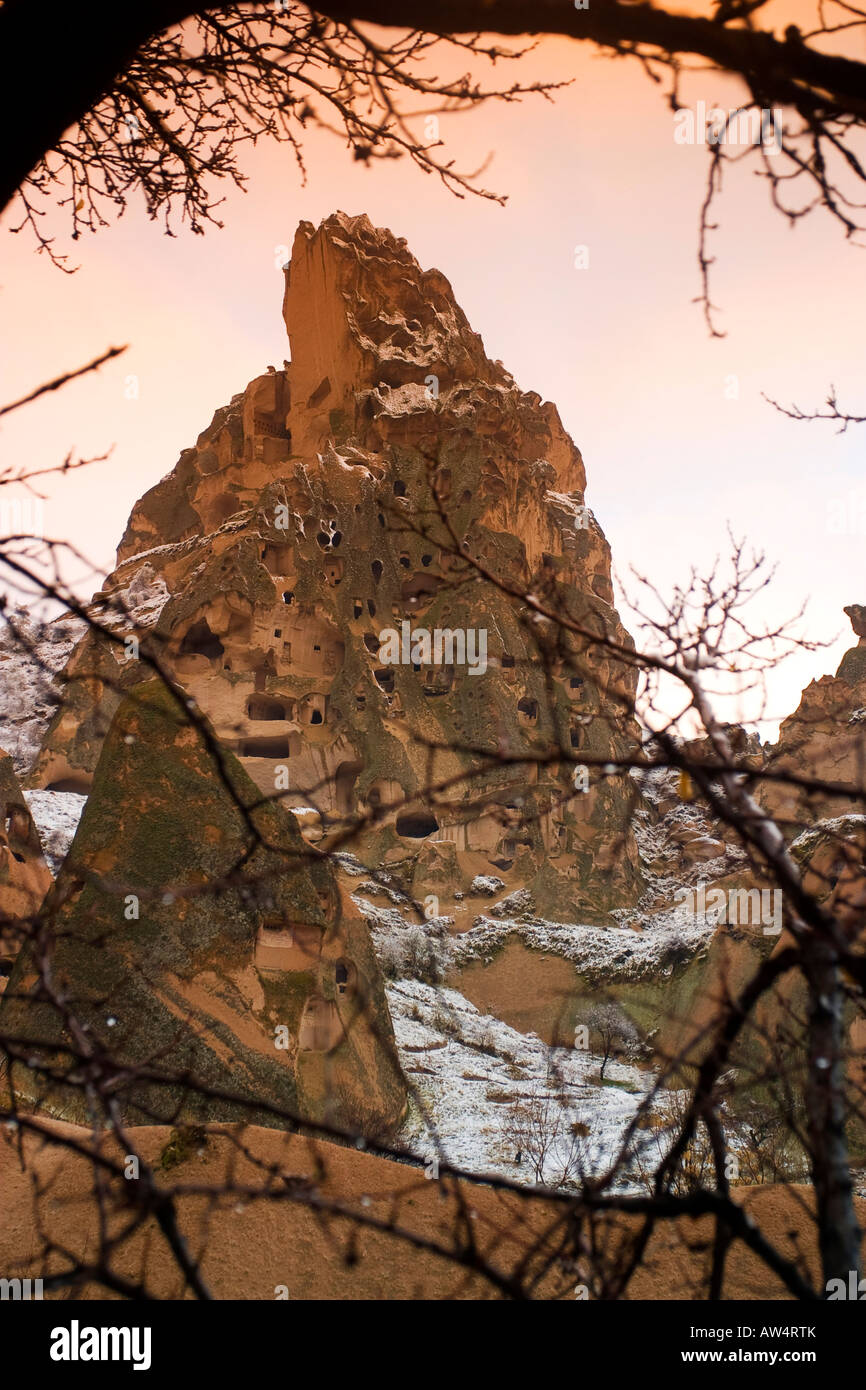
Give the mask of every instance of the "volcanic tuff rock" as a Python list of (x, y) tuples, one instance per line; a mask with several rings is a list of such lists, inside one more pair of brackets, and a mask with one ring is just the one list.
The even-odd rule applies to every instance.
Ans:
[[(100, 603), (131, 593), (143, 566), (169, 593), (148, 639), (263, 790), (273, 793), (287, 767), (290, 804), (319, 808), (319, 834), (363, 816), (365, 833), (352, 845), (368, 862), (396, 867), (417, 898), (428, 894), (423, 842), (453, 845), (450, 858), (436, 857), (440, 911), (477, 876), (502, 875), (507, 891), (528, 886), (540, 910), (564, 919), (591, 918), (635, 899), (640, 890), (637, 850), (628, 823), (628, 778), (604, 778), (592, 766), (589, 791), (574, 793), (574, 760), (611, 758), (630, 749), (637, 735), (615, 694), (634, 690), (635, 672), (612, 661), (585, 633), (603, 633), (631, 647), (612, 603), (609, 548), (584, 499), (584, 466), (553, 405), (519, 389), (500, 363), (489, 360), (440, 271), (422, 271), (402, 241), (361, 217), (334, 214), (319, 226), (300, 224), (286, 276), (284, 309), (292, 361), (257, 378), (223, 409), (170, 473), (135, 505)], [(32, 785), (86, 789), (118, 691), (149, 673), (123, 646), (89, 636), (72, 658), (79, 704), (56, 715), (30, 779)], [(383, 632), (406, 630), (485, 633), (487, 662), (463, 663), (458, 645), (396, 665), (382, 659)], [(559, 640), (519, 597), (525, 591), (567, 610), (584, 634)], [(425, 793), (431, 782), (448, 786), (438, 798)]]
[[(303, 842), (293, 817), (276, 802), (265, 802), (233, 755), (226, 752), (220, 775), (200, 731), (161, 681), (139, 685), (121, 704), (104, 744), (83, 818), (45, 910), (54, 941), (51, 977), (95, 1042), (125, 1064), (154, 1064), (175, 1075), (190, 1071), (206, 1086), (286, 1109), (296, 1115), (375, 1135), (394, 1128), (406, 1104), (381, 977), (365, 923), (337, 884), (329, 862)], [(285, 1120), (221, 1099), (134, 1078), (118, 1093), (123, 1113), (132, 1123), (248, 1119), (285, 1128)], [(17, 960), (0, 1011), (0, 1028), (60, 1045), (80, 1045), (42, 992), (27, 948)], [(15, 1064), (12, 1076), (18, 1099), (68, 1120), (85, 1121), (83, 1091), (43, 1079)], [(243, 807), (262, 840), (255, 850)], [(242, 874), (234, 872), (249, 848)], [(56, 1067), (69, 1064), (59, 1051)]]
[(4, 990), (9, 972), (20, 944), (20, 924), (36, 914), (51, 883), (51, 875), (44, 860), (38, 834), (16, 776), (10, 755), (0, 749), (0, 994)]
[[(825, 675), (805, 687), (799, 706), (780, 726), (778, 743), (766, 750), (766, 767), (772, 770), (782, 770), (851, 788), (866, 786), (866, 608), (855, 604), (845, 608), (859, 643), (844, 654), (835, 676)], [(803, 825), (817, 818), (831, 818), (864, 811), (861, 803), (844, 794), (821, 792), (807, 794), (795, 787), (767, 783), (761, 800), (775, 816)]]

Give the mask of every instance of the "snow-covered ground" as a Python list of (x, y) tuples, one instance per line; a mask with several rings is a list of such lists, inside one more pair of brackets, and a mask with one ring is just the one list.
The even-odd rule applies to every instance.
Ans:
[[(663, 1120), (671, 1092), (651, 1096), (656, 1079), (649, 1069), (610, 1059), (600, 1080), (601, 1057), (584, 1048), (551, 1048), (533, 1033), (523, 1034), (493, 1016), (484, 1015), (460, 993), (438, 983), (453, 969), (473, 960), (490, 958), (509, 936), (519, 936), (529, 948), (563, 956), (587, 974), (598, 972), (608, 980), (664, 971), (671, 949), (697, 951), (713, 929), (667, 912), (640, 933), (626, 928), (552, 923), (527, 914), (518, 918), (478, 915), (468, 931), (451, 936), (448, 917), (418, 922), (403, 898), (388, 885), (365, 880), (357, 884), (353, 898), (367, 919), (376, 951), (389, 980), (387, 994), (402, 1066), (416, 1092), (400, 1140), (413, 1152), (479, 1173), (497, 1173), (528, 1184), (538, 1180), (530, 1154), (538, 1145), (521, 1143), (521, 1131), (541, 1129), (551, 1144), (542, 1174), (547, 1185), (557, 1185), (568, 1168), (572, 1182), (581, 1173), (603, 1172), (617, 1157), (626, 1133), (641, 1107)], [(630, 1151), (658, 1144), (659, 1131), (640, 1127), (632, 1135)], [(638, 1180), (633, 1162), (618, 1181), (633, 1184)]]
[[(537, 1181), (529, 1151), (537, 1146), (520, 1142), (520, 1129), (541, 1128), (550, 1138), (550, 1151), (543, 1169), (544, 1182), (555, 1186), (571, 1161), (571, 1180), (583, 1172), (599, 1173), (615, 1159), (627, 1128), (654, 1082), (650, 1072), (612, 1060), (606, 1063), (604, 1085), (599, 1082), (600, 1057), (581, 1049), (550, 1048), (534, 1034), (522, 1034), (494, 1017), (483, 1015), (457, 991), (402, 979), (388, 986), (387, 995), (402, 1064), (415, 1094), (399, 1141), (426, 1160), (435, 1157), (479, 1174), (495, 1173), (528, 1183)], [(635, 1142), (650, 1144), (653, 1136), (638, 1130)], [(515, 1162), (516, 1149), (523, 1147), (522, 1163)]]
[(40, 790), (26, 790), (24, 794), (31, 814), (37, 827), (47, 863), (52, 873), (56, 877), (73, 839), (87, 798), (79, 793)]

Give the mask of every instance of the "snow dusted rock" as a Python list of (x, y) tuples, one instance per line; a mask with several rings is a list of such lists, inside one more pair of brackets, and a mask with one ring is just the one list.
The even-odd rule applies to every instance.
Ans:
[[(104, 738), (125, 691), (152, 672), (135, 657), (135, 647), (103, 638), (96, 629), (79, 620), (76, 632), (78, 640), (71, 647), (61, 676), (64, 684), (62, 705), (56, 712), (42, 738), (41, 746), (27, 778), (32, 787), (87, 795)], [(96, 594), (86, 609), (96, 624), (115, 634), (140, 641), (157, 623), (170, 595), (164, 580), (148, 562), (134, 566), (119, 585), (109, 580), (105, 589)]]
[(489, 910), (495, 917), (512, 917), (535, 912), (535, 903), (533, 897), (529, 890), (524, 888), (511, 893)]
[(505, 888), (505, 882), (496, 876), (484, 875), (477, 875), (471, 882), (469, 890), (472, 895), (493, 897)]
[(73, 840), (87, 797), (78, 793), (40, 790), (29, 790), (24, 793), (29, 808), (39, 834), (46, 861), (55, 878)]
[(127, 590), (121, 592), (131, 616), (140, 624), (148, 620), (155, 623), (170, 595), (163, 578), (157, 574), (149, 562), (145, 562), (134, 575)]
[(714, 926), (678, 911), (670, 911), (642, 921), (644, 930), (636, 931), (624, 926), (603, 927), (579, 923), (562, 924), (527, 915), (518, 919), (501, 916), (479, 916), (469, 930), (451, 939), (450, 944), (454, 966), (491, 958), (510, 936), (518, 937), (526, 946), (540, 954), (558, 956), (574, 965), (585, 980), (602, 983), (617, 980), (634, 980), (656, 976), (669, 968), (672, 957), (684, 953), (686, 958), (698, 953), (713, 935)]
[(16, 774), (23, 777), (28, 773), (37, 754), (46, 729), (56, 714), (62, 685), (55, 678), (65, 665), (85, 630), (85, 624), (78, 618), (66, 615), (46, 623), (31, 620), (24, 609), (14, 609), (0, 617), (0, 745), (11, 754)]
[[(41, 786), (76, 781), (75, 767), (59, 766), (56, 759), (39, 759), (41, 746), (58, 742), (49, 732), (53, 724), (63, 726), (63, 705), (75, 707), (77, 697), (64, 687), (64, 676), (81, 675), (84, 670), (77, 649), (92, 650), (87, 621), (67, 613), (47, 622), (33, 621), (24, 608), (14, 609), (0, 619), (0, 744), (11, 753), (17, 775), (26, 777), (39, 761), (36, 780)], [(101, 623), (111, 628), (132, 622), (138, 629), (153, 626), (169, 597), (168, 588), (149, 563), (139, 565), (128, 585), (113, 594), (108, 608), (98, 594), (92, 608)]]

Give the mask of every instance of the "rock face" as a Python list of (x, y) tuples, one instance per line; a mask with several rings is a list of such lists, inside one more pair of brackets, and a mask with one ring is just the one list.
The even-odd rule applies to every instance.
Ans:
[[(203, 710), (264, 792), (288, 788), (290, 804), (318, 809), (318, 833), (358, 830), (346, 844), (369, 863), (398, 869), (408, 889), (443, 913), (476, 876), (501, 875), (507, 892), (528, 887), (540, 910), (561, 920), (593, 919), (639, 895), (638, 857), (628, 820), (628, 780), (589, 772), (588, 789), (574, 792), (574, 761), (624, 754), (637, 735), (615, 696), (632, 691), (636, 673), (602, 653), (591, 637), (603, 633), (632, 648), (612, 603), (609, 548), (584, 499), (584, 466), (553, 405), (519, 389), (500, 363), (489, 360), (439, 271), (422, 271), (401, 239), (338, 212), (319, 226), (300, 224), (286, 276), (284, 309), (292, 361), (259, 377), (215, 415), (210, 427), (134, 508), (103, 598), (130, 611), (137, 586), (170, 593), (155, 621), (153, 603), (136, 629)], [(70, 660), (79, 702), (56, 716), (29, 779), (33, 786), (87, 787), (120, 688), (150, 674), (123, 646), (87, 637)], [(567, 612), (578, 631), (560, 640), (519, 596), (526, 592)]]
[[(824, 676), (805, 687), (799, 706), (780, 726), (778, 743), (766, 751), (766, 768), (783, 770), (852, 788), (866, 786), (866, 608), (853, 604), (844, 608), (860, 641), (844, 654), (835, 676)], [(813, 819), (833, 818), (863, 811), (863, 804), (846, 795), (821, 792), (807, 794), (794, 787), (767, 784), (762, 799), (769, 810), (780, 819), (807, 825)]]
[[(154, 1059), (172, 1074), (190, 1071), (206, 1085), (284, 1108), (300, 1116), (377, 1136), (393, 1128), (404, 1110), (405, 1094), (381, 978), (365, 926), (323, 856), (303, 842), (293, 817), (276, 802), (261, 804), (260, 794), (233, 756), (225, 753), (221, 773), (197, 728), (161, 681), (140, 684), (121, 704), (103, 748), (82, 820), (45, 911), (54, 937), (53, 979), (97, 1042), (126, 1064), (143, 1065)], [(258, 1117), (258, 1123), (285, 1125), (280, 1119), (232, 1103), (134, 1079), (119, 1093), (124, 1116), (131, 1122), (174, 1122), (176, 1118), (223, 1120)], [(38, 980), (26, 950), (18, 959), (0, 1013), (1, 1026), (60, 1044), (72, 1040), (55, 1008), (33, 993)], [(68, 1120), (85, 1120), (82, 1092), (36, 1080), (33, 1073), (16, 1065), (12, 1075), (18, 1098)], [(242, 807), (263, 842), (255, 847)]]
[(38, 833), (15, 774), (11, 756), (0, 749), (0, 995), (4, 989), (21, 941), (21, 925), (37, 913), (52, 880), (43, 856)]
[(0, 616), (0, 742), (12, 758), (15, 771), (21, 778), (29, 772), (40, 749), (47, 729), (56, 718), (62, 695), (62, 679), (57, 676), (67, 665), (74, 649), (79, 645), (86, 630), (85, 624), (70, 614), (64, 614), (50, 622), (35, 621), (24, 608), (7, 609)]
[[(120, 585), (112, 585), (111, 597), (97, 593), (89, 610), (97, 626), (91, 627), (77, 619), (59, 626), (57, 619), (50, 625), (37, 652), (41, 666), (45, 665), (45, 652), (68, 640), (69, 626), (78, 637), (51, 690), (56, 710), (41, 739), (28, 779), (29, 787), (87, 795), (105, 735), (125, 691), (153, 674), (137, 660), (135, 643), (154, 626), (169, 595), (163, 581), (147, 563), (142, 564)], [(126, 633), (135, 633), (134, 642), (126, 642)]]

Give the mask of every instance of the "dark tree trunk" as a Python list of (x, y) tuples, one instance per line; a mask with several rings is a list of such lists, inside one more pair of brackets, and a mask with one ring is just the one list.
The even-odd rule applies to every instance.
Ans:
[(849, 1273), (854, 1270), (859, 1280), (861, 1269), (861, 1234), (854, 1209), (853, 1188), (845, 1129), (846, 1111), (846, 1057), (843, 1014), (843, 998), (837, 961), (831, 945), (818, 941), (809, 948), (807, 969), (810, 989), (808, 1074), (806, 1092), (810, 1147), (824, 1285), (831, 1279), (842, 1279), (847, 1287)]

